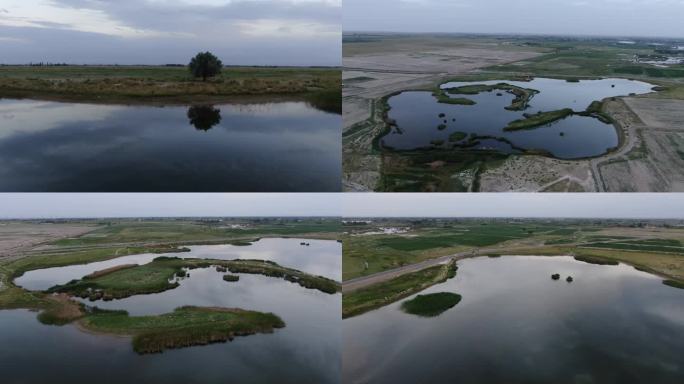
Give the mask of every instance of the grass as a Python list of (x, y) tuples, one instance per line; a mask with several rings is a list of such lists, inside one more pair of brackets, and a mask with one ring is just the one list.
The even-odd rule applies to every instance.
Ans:
[(423, 317), (434, 317), (439, 315), (458, 304), (461, 299), (460, 295), (448, 292), (437, 293), (424, 295), (418, 295), (413, 299), (403, 302), (401, 306), (402, 310), (407, 313), (417, 315)]
[(619, 263), (618, 261), (606, 259), (599, 257), (592, 256), (586, 255), (581, 255), (579, 256), (575, 256), (574, 259), (580, 261), (592, 264), (601, 265), (618, 265)]
[(684, 289), (684, 281), (680, 281), (672, 280), (666, 279), (668, 280), (663, 280), (663, 284), (670, 286), (675, 288)]
[(63, 253), (46, 253), (22, 258), (11, 263), (7, 266), (12, 272), (12, 277), (16, 278), (31, 270), (50, 268), (89, 263), (99, 261), (103, 261), (119, 257), (130, 255), (148, 253), (169, 253), (190, 251), (186, 248), (178, 248), (174, 246), (129, 247), (128, 246), (118, 247), (103, 248), (80, 250), (74, 250)]
[(342, 316), (346, 318), (359, 315), (368, 311), (382, 307), (419, 292), (431, 286), (445, 281), (455, 276), (457, 270), (456, 261), (450, 261), (448, 264), (434, 266), (416, 272), (408, 273), (387, 281), (354, 291), (343, 295)]
[(549, 124), (553, 122), (567, 117), (573, 114), (573, 110), (569, 108), (564, 108), (564, 109), (553, 111), (536, 113), (538, 114), (527, 115), (525, 119), (521, 119), (512, 121), (504, 128), (504, 131), (512, 131), (530, 129)]
[(223, 276), (223, 280), (229, 282), (234, 282), (239, 281), (239, 275), (226, 274)]
[(458, 142), (468, 137), (468, 134), (464, 132), (457, 131), (455, 132), (450, 134), (449, 137), (449, 142)]
[(147, 221), (141, 222), (127, 221), (117, 222), (91, 232), (83, 236), (59, 240), (53, 244), (71, 247), (75, 246), (132, 243), (145, 243), (196, 244), (207, 242), (233, 243), (237, 245), (243, 245), (262, 237), (277, 236), (281, 237), (296, 236), (304, 236), (308, 238), (321, 238), (336, 239), (339, 231), (339, 221), (328, 219), (304, 219), (300, 220), (274, 219), (265, 219), (255, 224), (246, 220), (247, 227), (243, 229), (231, 228), (220, 222), (164, 221)]
[(107, 300), (124, 298), (136, 295), (158, 293), (178, 287), (179, 283), (174, 280), (174, 276), (185, 277), (185, 269), (208, 268), (214, 266), (221, 266), (233, 273), (249, 273), (281, 278), (296, 283), (305, 288), (314, 289), (331, 294), (340, 291), (339, 283), (320, 276), (313, 276), (300, 271), (284, 267), (270, 261), (252, 260), (183, 259), (168, 257), (158, 257), (151, 263), (118, 270), (96, 277), (77, 280), (50, 288), (47, 292), (54, 293), (66, 293), (95, 301), (101, 299)]
[(176, 309), (170, 313), (153, 316), (130, 316), (124, 311), (111, 311), (95, 310), (79, 322), (84, 327), (92, 331), (115, 334), (132, 335), (133, 348), (138, 354), (157, 353), (169, 349), (229, 341), (238, 336), (244, 336), (259, 333), (272, 333), (275, 328), (282, 328), (286, 325), (279, 317), (271, 313), (264, 313), (237, 309), (187, 306)]
[[(529, 223), (519, 224), (481, 222), (452, 224), (448, 227), (438, 227), (426, 225), (416, 227), (409, 233), (401, 235), (347, 236), (343, 238), (343, 278), (346, 280), (420, 262), (428, 259), (456, 253), (479, 247), (501, 245), (507, 242), (525, 239), (537, 236), (547, 235), (560, 228), (550, 225), (544, 226)], [(573, 232), (578, 229), (574, 227)]]
[(228, 67), (217, 77), (205, 82), (193, 79), (185, 67), (88, 66), (40, 67), (16, 66), (5, 66), (0, 68), (0, 97), (34, 98), (55, 100), (116, 103), (143, 103), (147, 102), (178, 103), (233, 101), (245, 96), (262, 96), (287, 95), (303, 97), (316, 107), (341, 114), (341, 94), (341, 72), (338, 68), (248, 67)]
[(470, 99), (461, 97), (457, 98), (451, 97), (443, 90), (439, 88), (433, 91), (433, 95), (439, 103), (457, 105), (474, 105), (477, 103)]

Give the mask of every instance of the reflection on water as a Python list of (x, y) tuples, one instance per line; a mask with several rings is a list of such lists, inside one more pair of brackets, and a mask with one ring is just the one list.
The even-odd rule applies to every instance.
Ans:
[[(452, 383), (679, 383), (684, 368), (684, 291), (663, 285), (661, 279), (627, 266), (597, 266), (576, 261), (568, 257), (530, 257), (479, 258), (461, 261), (456, 278), (420, 293), (455, 292), (462, 295), (462, 302), (435, 318), (422, 318), (406, 314), (399, 309), (401, 302), (343, 321), (343, 382), (348, 383)], [(555, 281), (550, 278), (553, 273), (561, 274), (561, 280)], [(564, 282), (568, 274), (574, 278), (574, 283)]]
[[(214, 191), (218, 192), (339, 191), (341, 187), (341, 116), (316, 110), (304, 102), (286, 102), (238, 105), (228, 104), (201, 109), (176, 106), (159, 107), (95, 105), (2, 99), (0, 103), (0, 191), (26, 192), (31, 191), (111, 191)], [(187, 128), (189, 118), (191, 124), (204, 132)]]
[[(275, 313), (285, 321), (286, 327), (272, 333), (240, 337), (228, 343), (166, 351), (162, 354), (140, 356), (133, 352), (129, 339), (81, 332), (72, 325), (61, 327), (38, 324), (35, 313), (25, 311), (0, 311), (0, 367), (3, 373), (3, 382), (42, 383), (50, 381), (77, 382), (97, 381), (103, 383), (139, 382), (163, 383), (222, 383), (227, 382), (250, 383), (339, 383), (341, 372), (340, 350), (341, 346), (341, 294), (332, 295), (305, 288), (285, 280), (257, 275), (241, 274), (238, 282), (226, 282), (214, 268), (190, 270), (190, 277), (183, 279), (178, 288), (157, 294), (135, 296), (108, 302), (83, 302), (103, 308), (128, 310), (131, 315), (162, 314), (184, 305), (234, 307)], [(309, 267), (339, 275), (340, 270), (333, 272), (341, 257), (339, 243), (308, 240), (310, 247), (303, 247), (295, 256), (295, 239), (267, 239), (246, 247), (214, 246), (193, 247), (192, 253), (174, 254), (183, 257), (211, 257), (224, 255), (228, 258), (252, 258), (256, 255), (266, 255), (286, 266), (289, 259), (293, 264), (298, 257), (317, 261), (303, 261), (298, 265), (304, 270)], [(286, 250), (281, 257), (275, 247), (279, 244)]]
[[(597, 156), (618, 145), (618, 136), (614, 127), (593, 117), (573, 115), (545, 126), (529, 130), (503, 131), (510, 121), (524, 118), (523, 113), (532, 114), (570, 108), (577, 112), (585, 111), (592, 101), (599, 101), (608, 97), (651, 92), (652, 85), (642, 82), (623, 79), (584, 80), (577, 82), (543, 78), (536, 78), (529, 82), (505, 81), (507, 84), (540, 91), (531, 100), (527, 109), (523, 111), (513, 111), (505, 109), (516, 98), (513, 94), (498, 90), (471, 95), (452, 95), (452, 97), (465, 97), (474, 101), (476, 105), (453, 105), (441, 103), (429, 92), (404, 92), (389, 99), (390, 110), (389, 118), (395, 120), (397, 124), (390, 133), (382, 138), (382, 144), (386, 147), (397, 149), (428, 148), (435, 142), (443, 141), (447, 148), (455, 143), (449, 141), (451, 135), (457, 132), (495, 138), (503, 138), (509, 142), (481, 138), (480, 143), (470, 148), (491, 149), (506, 153), (517, 153), (521, 150), (543, 150), (558, 158), (570, 159)], [(476, 84), (493, 85), (504, 81), (497, 80), (478, 82), (454, 82), (443, 84), (443, 89)]]
[(196, 106), (192, 106), (188, 108), (187, 116), (191, 124), (198, 130), (207, 131), (221, 122), (221, 117), (220, 110), (211, 105), (198, 105)]

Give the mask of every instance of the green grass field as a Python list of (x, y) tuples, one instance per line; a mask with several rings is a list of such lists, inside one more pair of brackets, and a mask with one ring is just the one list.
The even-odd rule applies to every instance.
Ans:
[(335, 113), (341, 113), (341, 71), (337, 68), (291, 67), (226, 67), (220, 75), (205, 82), (192, 78), (186, 67), (144, 66), (65, 66), (46, 67), (26, 66), (0, 66), (0, 97), (15, 97), (70, 101), (126, 103), (195, 103), (228, 102), (237, 100), (236, 96), (294, 96), (302, 98), (318, 108)]

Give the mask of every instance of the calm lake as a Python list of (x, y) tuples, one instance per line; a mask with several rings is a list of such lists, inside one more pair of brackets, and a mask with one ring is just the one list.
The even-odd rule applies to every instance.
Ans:
[(335, 192), (341, 189), (341, 116), (317, 110), (304, 102), (285, 102), (254, 104), (229, 104), (210, 106), (169, 106), (165, 107), (98, 105), (25, 100), (0, 99), (0, 191), (26, 192), (33, 191), (114, 192), (181, 191), (231, 192), (235, 191), (266, 192), (286, 191)]
[[(133, 350), (129, 338), (84, 333), (72, 325), (60, 327), (40, 324), (36, 319), (36, 313), (23, 310), (0, 310), (0, 368), (3, 373), (3, 383), (44, 383), (59, 378), (61, 382), (85, 382), (97, 377), (97, 382), (110, 383), (132, 382), (169, 383), (219, 383), (228, 382), (251, 383), (300, 383), (304, 382), (339, 383), (341, 371), (340, 351), (341, 341), (340, 294), (330, 295), (279, 279), (256, 275), (241, 274), (238, 282), (224, 282), (221, 274), (210, 268), (190, 270), (190, 277), (182, 280), (178, 288), (157, 294), (133, 296), (122, 300), (83, 302), (103, 308), (128, 310), (131, 315), (162, 314), (184, 305), (234, 307), (276, 313), (287, 325), (273, 333), (239, 337), (228, 343), (172, 350), (153, 355), (137, 355)], [(250, 246), (195, 246), (190, 253), (172, 254), (168, 256), (237, 259), (258, 257), (308, 272), (339, 278), (340, 274), (341, 245), (335, 241), (286, 239), (263, 239)], [(64, 267), (64, 274), (59, 273), (60, 268), (51, 268), (54, 281), (46, 281), (49, 277), (35, 275), (41, 271), (28, 272), (20, 280), (25, 287), (40, 286), (73, 278), (75, 267)], [(106, 262), (108, 266), (128, 263), (133, 260), (128, 256)], [(147, 262), (160, 255), (141, 255), (138, 261)], [(92, 263), (78, 273), (88, 273), (97, 263)], [(309, 242), (309, 247), (298, 245), (301, 241)]]
[[(497, 258), (479, 258), (460, 261), (457, 277), (444, 283), (430, 288), (420, 293), (453, 292), (463, 295), (461, 302), (437, 317), (423, 318), (405, 313), (399, 309), (401, 302), (343, 321), (343, 382), (350, 383), (680, 383), (684, 373), (684, 290), (663, 285), (661, 278), (638, 271), (629, 266), (599, 266), (576, 261), (570, 257), (513, 256)], [(553, 273), (561, 274), (561, 280), (555, 281), (550, 278)], [(571, 284), (564, 280), (569, 274), (575, 279)]]
[[(581, 113), (594, 101), (599, 101), (607, 97), (649, 93), (654, 86), (644, 82), (620, 79), (583, 80), (576, 82), (545, 78), (536, 78), (528, 82), (499, 80), (476, 82), (453, 82), (442, 84), (443, 89), (480, 84), (490, 85), (503, 82), (515, 86), (540, 91), (532, 97), (525, 111), (512, 111), (504, 109), (516, 98), (513, 94), (500, 90), (495, 90), (474, 95), (449, 95), (454, 98), (463, 97), (476, 101), (475, 105), (452, 105), (438, 102), (431, 92), (414, 91), (404, 92), (387, 100), (391, 108), (388, 117), (396, 121), (397, 125), (392, 131), (381, 139), (381, 144), (385, 147), (402, 150), (434, 147), (431, 142), (441, 139), (445, 143), (437, 147), (450, 148), (449, 136), (456, 132), (506, 139), (508, 142), (482, 138), (475, 149), (492, 149), (506, 153), (518, 153), (522, 150), (543, 150), (558, 158), (569, 159), (597, 156), (618, 146), (618, 136), (614, 127), (593, 117), (573, 115), (546, 125), (529, 130), (507, 131), (502, 130), (509, 122), (523, 118), (523, 113), (546, 112), (568, 108)], [(442, 124), (447, 127), (440, 130)]]

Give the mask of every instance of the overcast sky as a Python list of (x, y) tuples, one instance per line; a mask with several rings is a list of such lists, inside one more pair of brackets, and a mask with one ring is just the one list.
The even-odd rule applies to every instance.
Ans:
[(239, 193), (217, 194), (194, 193), (186, 194), (166, 193), (108, 194), (92, 193), (88, 194), (56, 193), (12, 193), (0, 195), (0, 218), (35, 218), (144, 217), (233, 216), (341, 216), (341, 195), (328, 193)]
[(214, 52), (228, 65), (339, 65), (341, 61), (341, 0), (0, 0), (0, 63), (21, 63), (47, 61), (80, 64), (144, 64), (187, 63), (196, 52), (207, 50)]
[(629, 193), (612, 194), (608, 193), (598, 194), (561, 194), (512, 193), (472, 194), (454, 193), (448, 194), (430, 193), (418, 194), (414, 193), (360, 194), (346, 193), (344, 197), (344, 215), (348, 217), (406, 217), (410, 216), (429, 217), (526, 217), (611, 218), (673, 218), (684, 219), (684, 193), (641, 194)]
[(168, 194), (109, 194), (31, 193), (25, 194), (0, 194), (0, 218), (136, 217), (211, 216), (330, 216), (365, 217), (419, 216), (452, 217), (577, 217), (628, 218), (684, 218), (684, 194), (636, 194), (632, 193), (612, 194), (557, 194), (507, 193), (482, 194), (394, 193), (290, 193)]
[(684, 0), (371, 0), (344, 0), (343, 27), (345, 31), (431, 32), (498, 33), (560, 34), (583, 35), (684, 37)]

